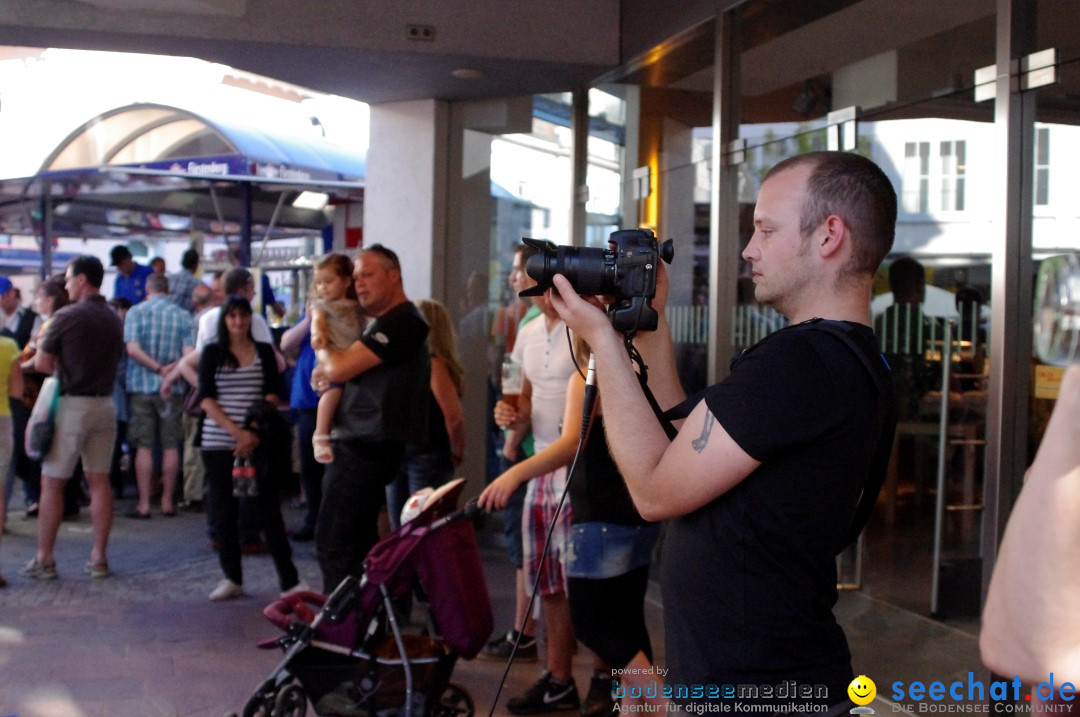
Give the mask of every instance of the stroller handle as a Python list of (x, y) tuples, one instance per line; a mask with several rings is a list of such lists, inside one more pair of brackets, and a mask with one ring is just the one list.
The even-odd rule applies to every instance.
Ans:
[(476, 498), (470, 500), (462, 507), (445, 515), (445, 516), (432, 522), (430, 528), (434, 529), (453, 521), (464, 519), (474, 521), (485, 512), (479, 508)]
[(346, 614), (346, 610), (351, 607), (360, 587), (359, 581), (355, 577), (347, 576), (327, 598), (323, 612), (331, 624), (340, 622)]

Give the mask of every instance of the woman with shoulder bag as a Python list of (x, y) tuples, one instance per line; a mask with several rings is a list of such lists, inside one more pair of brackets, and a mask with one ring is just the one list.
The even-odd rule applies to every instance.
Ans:
[(253, 465), (260, 438), (244, 421), (248, 411), (265, 400), (276, 405), (283, 365), (271, 345), (254, 341), (251, 332), (252, 308), (246, 298), (230, 295), (222, 305), (216, 342), (205, 345), (199, 363), (200, 404), (205, 412), (201, 442), (210, 506), (219, 545), (219, 561), (225, 576), (208, 596), (215, 602), (243, 595), (239, 519), (239, 500), (250, 500), (266, 538), (283, 594), (307, 588), (299, 579), (285, 532), (277, 486), (260, 474), (255, 480), (256, 493), (241, 498), (234, 495), (233, 469), (238, 460)]
[[(45, 280), (38, 287), (35, 294), (34, 309), (38, 316), (27, 344), (23, 349), (19, 359), (24, 379), (21, 395), (23, 406), (22, 410), (28, 418), (46, 376), (36, 371), (33, 361), (37, 351), (37, 340), (45, 323), (51, 315), (69, 303), (64, 277), (60, 275)], [(40, 492), (40, 461), (31, 460), (17, 445), (13, 457), (16, 473), (23, 479), (26, 498), (26, 518), (37, 517)], [(70, 479), (65, 487), (64, 514), (70, 516), (79, 512), (79, 494), (81, 490), (77, 481)], [(25, 416), (22, 420), (24, 426), (26, 421)]]

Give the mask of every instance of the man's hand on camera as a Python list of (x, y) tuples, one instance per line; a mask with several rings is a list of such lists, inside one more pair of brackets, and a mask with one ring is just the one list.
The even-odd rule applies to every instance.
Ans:
[(548, 290), (548, 299), (567, 326), (591, 344), (603, 335), (615, 333), (599, 299), (591, 296), (587, 297), (578, 295), (571, 284), (564, 276), (558, 274), (551, 278), (554, 288)]

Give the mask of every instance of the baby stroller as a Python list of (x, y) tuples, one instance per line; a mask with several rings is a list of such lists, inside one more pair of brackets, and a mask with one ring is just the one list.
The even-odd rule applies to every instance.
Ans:
[[(309, 699), (318, 715), (381, 717), (472, 716), (475, 707), (467, 690), (449, 682), (457, 657), (472, 658), (480, 651), (494, 624), (472, 523), (466, 518), (475, 513), (475, 504), (454, 511), (465, 480), (457, 479), (431, 493), (418, 515), (375, 545), (365, 559), (362, 579), (346, 578), (328, 597), (310, 591), (288, 596), (267, 606), (263, 614), (286, 634), (259, 644), (264, 649), (280, 647), (286, 654), (244, 706), (243, 717), (304, 717)], [(414, 597), (426, 608), (426, 626), (406, 626), (395, 612), (395, 603)]]

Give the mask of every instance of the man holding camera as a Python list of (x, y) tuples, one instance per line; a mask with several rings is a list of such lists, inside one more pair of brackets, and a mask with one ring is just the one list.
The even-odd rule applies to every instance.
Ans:
[[(861, 527), (861, 517), (876, 493), (893, 433), (896, 401), (870, 325), (869, 304), (874, 273), (892, 245), (896, 215), (896, 194), (884, 173), (873, 162), (852, 153), (818, 152), (792, 157), (773, 168), (763, 182), (754, 215), (754, 233), (742, 256), (752, 264), (756, 298), (782, 312), (793, 325), (766, 338), (734, 360), (730, 377), (700, 394), (671, 442), (652, 413), (624, 350), (623, 340), (599, 308), (577, 296), (564, 276), (553, 277), (552, 304), (565, 321), (592, 345), (606, 415), (620, 417), (608, 434), (611, 451), (643, 518), (668, 521), (661, 575), (669, 668), (667, 683), (675, 696), (701, 694), (708, 701), (710, 685), (798, 685), (797, 696), (808, 686), (818, 706), (842, 703), (853, 675), (846, 638), (831, 612), (836, 599), (835, 556)], [(668, 328), (662, 317), (657, 331), (636, 334), (635, 343), (649, 369), (649, 387), (665, 410), (683, 401)], [(666, 273), (659, 273), (655, 305), (661, 318), (667, 292)], [(775, 702), (759, 695), (758, 702), (789, 710), (790, 698)]]

